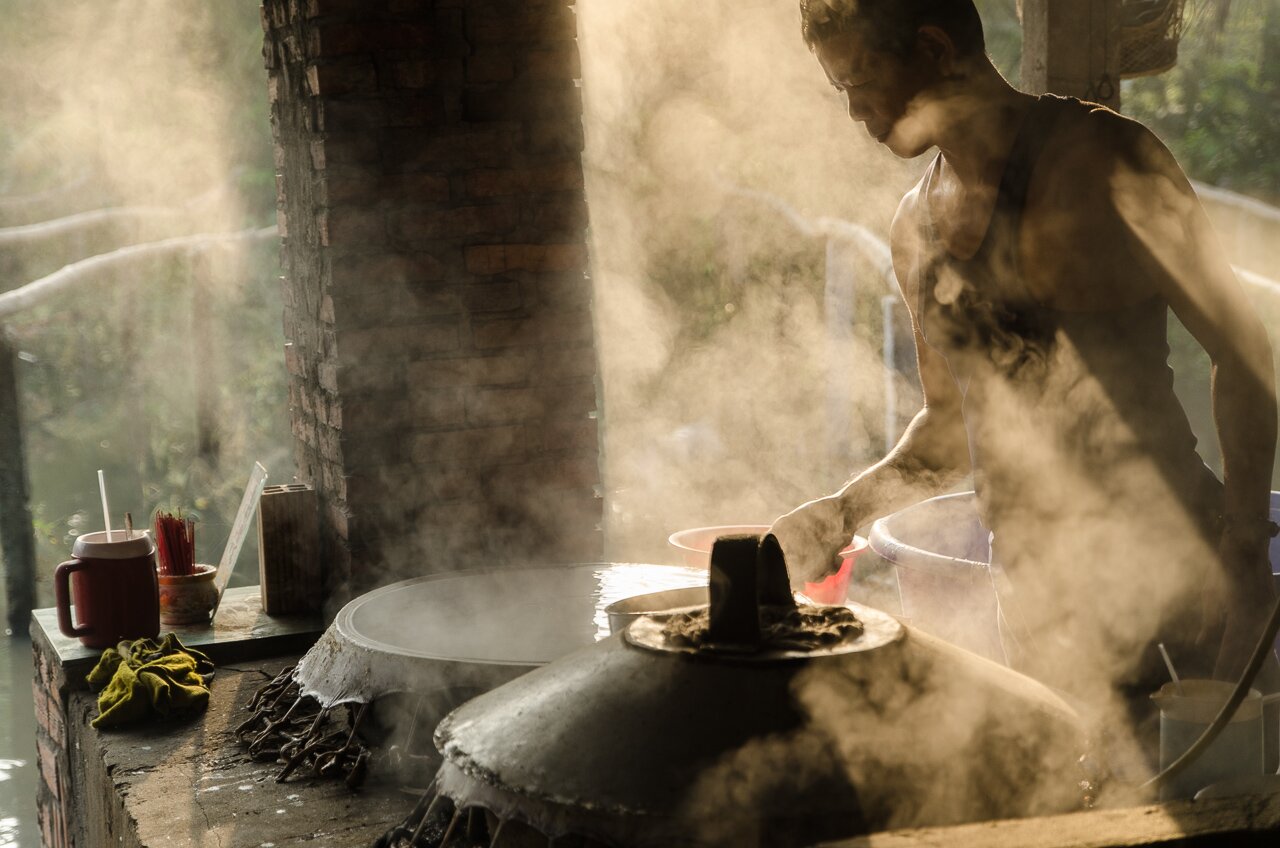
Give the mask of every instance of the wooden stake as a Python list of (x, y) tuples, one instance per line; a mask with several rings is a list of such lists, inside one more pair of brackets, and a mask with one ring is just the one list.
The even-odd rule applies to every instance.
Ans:
[(16, 368), (17, 352), (5, 328), (0, 327), (0, 551), (3, 555), (8, 627), (13, 634), (27, 633), (35, 596), (35, 555), (33, 522), (29, 506), (28, 483), (24, 442), (21, 424), (19, 388)]

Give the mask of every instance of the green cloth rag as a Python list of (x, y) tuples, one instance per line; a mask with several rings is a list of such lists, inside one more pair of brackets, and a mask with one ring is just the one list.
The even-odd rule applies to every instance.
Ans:
[(90, 687), (100, 691), (98, 702), (99, 715), (91, 722), (95, 728), (116, 726), (154, 715), (165, 717), (202, 709), (207, 706), (214, 666), (206, 655), (183, 645), (174, 633), (168, 633), (160, 642), (150, 639), (120, 642), (116, 647), (106, 649), (98, 663), (86, 678)]

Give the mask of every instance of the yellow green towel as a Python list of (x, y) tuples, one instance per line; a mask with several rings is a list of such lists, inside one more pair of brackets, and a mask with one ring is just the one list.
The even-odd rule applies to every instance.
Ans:
[(153, 715), (168, 716), (206, 708), (210, 692), (208, 684), (215, 667), (206, 655), (183, 645), (174, 633), (168, 633), (160, 642), (150, 639), (122, 642), (114, 648), (108, 648), (86, 679), (94, 690), (101, 689), (98, 699), (99, 715), (91, 722), (94, 727), (116, 726)]

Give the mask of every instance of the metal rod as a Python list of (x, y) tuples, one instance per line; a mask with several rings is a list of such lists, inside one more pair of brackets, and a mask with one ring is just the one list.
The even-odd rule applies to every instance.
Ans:
[(309, 737), (316, 733), (324, 719), (326, 718), (331, 708), (323, 708), (316, 714), (315, 718), (310, 727), (305, 735)]
[(465, 827), (466, 836), (469, 840), (475, 838), (476, 822), (476, 814), (477, 810), (474, 806), (466, 809), (466, 829)]
[(354, 738), (365, 717), (371, 702), (362, 703), (352, 723), (348, 737), (347, 744), (349, 745)]
[(427, 823), (431, 818), (438, 803), (444, 796), (437, 793), (432, 799), (426, 810), (414, 830), (410, 841), (410, 845), (416, 845)]
[(439, 844), (441, 848), (446, 848), (456, 828), (461, 815), (461, 810), (456, 810)]
[(436, 781), (433, 781), (422, 794), (405, 821), (413, 821), (417, 816), (425, 817), (437, 795), (433, 794), (436, 788)]
[(427, 696), (420, 696), (416, 698), (408, 730), (404, 744), (404, 750), (407, 756), (412, 755), (412, 744), (415, 739), (420, 711)]
[(498, 840), (508, 819), (500, 818), (492, 836), (490, 840), (490, 848), (498, 848)]

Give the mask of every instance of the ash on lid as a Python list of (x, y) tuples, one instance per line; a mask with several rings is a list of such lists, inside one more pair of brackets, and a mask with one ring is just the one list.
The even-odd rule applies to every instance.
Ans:
[[(761, 651), (793, 651), (806, 652), (824, 648), (830, 648), (858, 639), (864, 631), (863, 624), (850, 608), (839, 606), (821, 606), (802, 604), (789, 609), (781, 607), (762, 607), (759, 620), (760, 628), (758, 646)], [(668, 645), (674, 648), (714, 649), (717, 644), (710, 639), (710, 613), (706, 608), (673, 613), (665, 617), (661, 632)]]
[(866, 629), (854, 611), (844, 606), (797, 605), (789, 587), (787, 569), (780, 545), (771, 533), (764, 536), (732, 535), (718, 538), (712, 548), (708, 607), (648, 616), (633, 624), (626, 637), (632, 644), (665, 650), (726, 653), (754, 657), (807, 656), (816, 653), (866, 648), (858, 644)]

